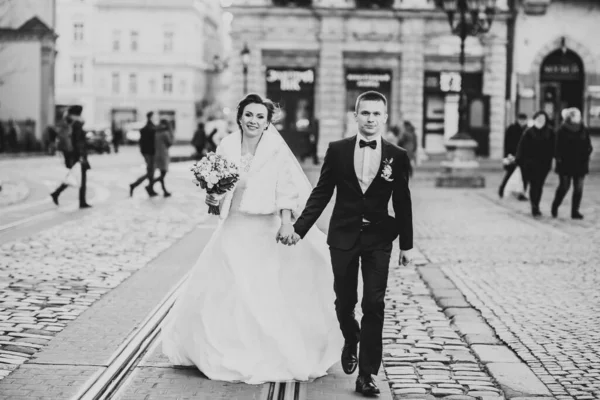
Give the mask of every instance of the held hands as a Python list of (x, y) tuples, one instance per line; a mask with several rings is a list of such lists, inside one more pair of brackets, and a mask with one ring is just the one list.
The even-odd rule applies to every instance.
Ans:
[(296, 244), (300, 240), (300, 236), (294, 231), (293, 225), (288, 223), (289, 224), (282, 224), (277, 234), (276, 238), (276, 242), (280, 242), (285, 245), (291, 246)]

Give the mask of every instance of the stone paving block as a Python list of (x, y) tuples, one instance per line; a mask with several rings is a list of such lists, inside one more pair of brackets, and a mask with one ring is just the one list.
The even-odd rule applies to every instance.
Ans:
[(482, 363), (490, 363), (494, 362), (499, 363), (521, 363), (521, 361), (509, 348), (505, 346), (491, 345), (472, 345), (471, 348)]
[(465, 341), (470, 345), (482, 344), (489, 345), (500, 345), (504, 344), (496, 335), (491, 333), (477, 334), (472, 333), (468, 333), (464, 335)]
[[(476, 310), (472, 308), (461, 308), (463, 307), (455, 308), (449, 307), (444, 310), (444, 312), (449, 318), (454, 319), (463, 319), (467, 321), (471, 320), (482, 321), (480, 313)], [(462, 296), (462, 291), (461, 294)]]
[(550, 396), (551, 394), (547, 388), (527, 366), (523, 364), (511, 363), (488, 363), (487, 368), (496, 381), (497, 381), (502, 389), (509, 397), (522, 396)]
[(54, 400), (61, 399), (68, 399), (77, 394), (80, 386), (82, 385), (96, 373), (100, 371), (101, 367), (75, 366), (65, 366), (47, 365), (25, 364), (0, 382), (0, 398), (14, 400), (29, 400), (41, 398), (49, 398)]

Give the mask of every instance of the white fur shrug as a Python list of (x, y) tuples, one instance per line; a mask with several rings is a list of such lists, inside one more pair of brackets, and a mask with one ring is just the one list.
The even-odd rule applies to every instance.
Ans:
[[(281, 136), (276, 132), (267, 129), (264, 133), (258, 146), (250, 168), (247, 174), (247, 186), (243, 194), (239, 211), (250, 214), (275, 214), (284, 209), (288, 209), (292, 211), (293, 220), (297, 218), (305, 205), (300, 198), (302, 189), (294, 178), (292, 154)], [(241, 133), (237, 131), (222, 139), (217, 149), (217, 154), (223, 155), (226, 159), (240, 166), (241, 152)], [(231, 205), (234, 190), (229, 190), (220, 202), (220, 215), (221, 219), (227, 218)]]

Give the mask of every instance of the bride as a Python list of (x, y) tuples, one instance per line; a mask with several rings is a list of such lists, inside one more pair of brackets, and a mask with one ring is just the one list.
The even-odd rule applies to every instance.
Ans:
[(334, 309), (333, 277), (325, 235), (315, 228), (297, 245), (289, 247), (276, 243), (294, 234), (292, 223), (300, 214), (310, 194), (311, 186), (289, 148), (271, 123), (275, 109), (273, 102), (251, 93), (238, 104), (237, 119), (240, 130), (224, 138), (216, 151), (240, 166), (241, 176), (235, 188), (219, 198), (207, 195), (207, 204), (219, 205), (221, 221), (196, 263), (182, 292), (166, 319), (162, 332), (163, 352), (174, 365), (194, 365), (209, 379), (254, 384), (288, 380), (309, 381), (325, 375), (328, 369), (337, 362), (343, 342)]

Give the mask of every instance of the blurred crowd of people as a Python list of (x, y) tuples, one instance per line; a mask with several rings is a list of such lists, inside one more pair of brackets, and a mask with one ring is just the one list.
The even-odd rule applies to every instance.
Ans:
[(522, 190), (518, 195), (519, 200), (527, 200), (526, 193), (528, 188), (532, 214), (535, 218), (542, 216), (540, 205), (544, 184), (550, 171), (554, 160), (555, 171), (559, 178), (559, 183), (556, 189), (550, 210), (552, 217), (556, 218), (560, 207), (573, 182), (573, 188), (571, 206), (571, 219), (583, 219), (580, 209), (583, 194), (584, 178), (589, 172), (590, 157), (593, 150), (589, 133), (582, 121), (581, 111), (577, 108), (566, 108), (561, 112), (562, 122), (558, 128), (554, 128), (548, 115), (543, 111), (539, 111), (534, 114), (530, 123), (526, 114), (520, 114), (516, 122), (508, 127), (505, 136), (505, 150), (504, 167), (506, 171), (498, 192), (500, 198), (504, 197), (504, 191), (518, 169)]

